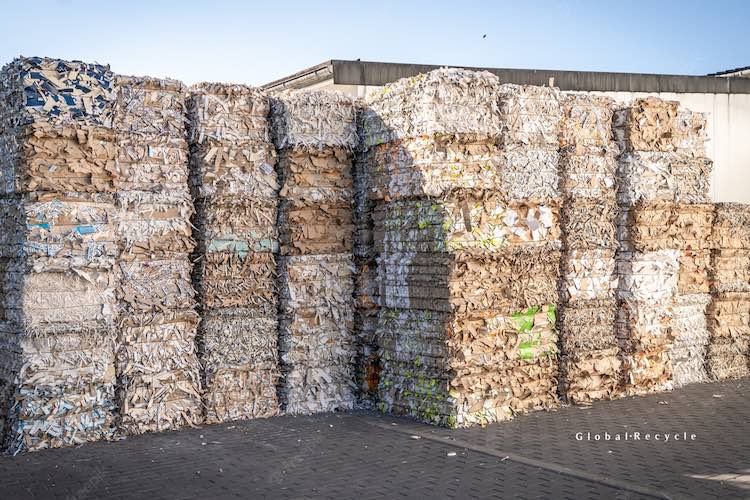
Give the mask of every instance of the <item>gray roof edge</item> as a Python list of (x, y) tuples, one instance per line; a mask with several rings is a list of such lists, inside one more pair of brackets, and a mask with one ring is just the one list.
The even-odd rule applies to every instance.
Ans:
[(461, 66), (391, 63), (365, 61), (331, 60), (334, 84), (347, 85), (364, 85), (381, 86), (399, 79), (409, 77), (443, 67), (457, 67), (475, 70), (486, 70), (498, 76), (503, 83), (511, 83), (533, 85), (549, 85), (550, 78), (554, 78), (554, 85), (562, 90), (581, 91), (657, 92), (685, 93), (750, 94), (750, 79), (746, 78), (682, 75), (551, 70), (499, 68), (484, 68)]
[(281, 90), (287, 88), (298, 88), (304, 83), (311, 84), (320, 82), (333, 76), (333, 61), (329, 60), (302, 70), (293, 74), (273, 81), (260, 86), (261, 89), (268, 90)]

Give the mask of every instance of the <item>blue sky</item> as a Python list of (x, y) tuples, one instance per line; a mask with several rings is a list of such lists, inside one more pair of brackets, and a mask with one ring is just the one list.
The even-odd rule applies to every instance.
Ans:
[(3, 1), (0, 35), (0, 62), (6, 63), (18, 55), (40, 55), (109, 63), (117, 73), (179, 78), (189, 84), (204, 80), (261, 84), (329, 59), (348, 59), (496, 67), (685, 74), (702, 74), (750, 64), (750, 1), (627, 1), (458, 1), (308, 1), (304, 2), (160, 1), (110, 1), (40, 0), (28, 2)]

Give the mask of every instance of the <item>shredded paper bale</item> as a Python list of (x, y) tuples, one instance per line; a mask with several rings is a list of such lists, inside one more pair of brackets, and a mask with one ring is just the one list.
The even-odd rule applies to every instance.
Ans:
[(710, 335), (707, 359), (707, 367), (710, 377), (716, 380), (720, 380), (750, 376), (750, 258), (750, 205), (735, 203), (717, 203), (716, 208), (716, 216), (712, 239), (715, 248), (711, 258), (711, 302), (708, 306), (707, 321)]
[(616, 304), (615, 297), (618, 281), (616, 270), (617, 228), (619, 210), (616, 202), (617, 184), (617, 164), (611, 126), (614, 102), (608, 98), (566, 92), (562, 99), (562, 120), (559, 140), (560, 152), (560, 186), (564, 202), (561, 208), (563, 252), (559, 287), (560, 312), (558, 322), (561, 340), (560, 381), (561, 396), (571, 403), (586, 403), (600, 399), (612, 399), (621, 396), (622, 361), (615, 333)]
[(279, 248), (277, 225), (279, 185), (275, 168), (276, 154), (271, 142), (269, 121), (270, 103), (268, 97), (256, 89), (241, 85), (199, 84), (191, 89), (189, 100), (191, 162), (190, 167), (190, 184), (196, 202), (195, 229), (198, 245), (195, 257), (194, 283), (199, 297), (199, 308), (202, 317), (199, 329), (199, 344), (205, 389), (204, 400), (206, 421), (210, 423), (278, 415), (280, 409), (275, 389), (280, 376), (277, 348), (278, 304), (276, 257)]
[(20, 58), (5, 66), (0, 74), (0, 260), (0, 430), (5, 448), (12, 453), (71, 445), (113, 437), (115, 428), (115, 341), (117, 269), (116, 207), (114, 202), (116, 146), (112, 126), (114, 107), (113, 75), (106, 66), (41, 58)]
[(375, 338), (379, 344), (379, 409), (412, 416), (434, 424), (461, 427), (509, 419), (516, 413), (556, 406), (557, 356), (556, 308), (560, 253), (558, 132), (561, 112), (557, 89), (503, 85), (490, 73), (445, 69), (392, 83), (368, 98), (360, 127), (372, 214), (374, 249), (377, 260), (380, 307)]
[(279, 348), (283, 369), (284, 380), (280, 393), (287, 412), (294, 414), (320, 412), (351, 408), (353, 404), (353, 368), (355, 349), (353, 334), (354, 308), (353, 304), (354, 284), (353, 276), (354, 270), (352, 254), (335, 254), (331, 255), (305, 255), (281, 257), (280, 269), (281, 295)]
[(355, 401), (356, 375), (354, 367), (357, 354), (354, 327), (355, 264), (353, 255), (355, 234), (353, 160), (357, 139), (356, 110), (353, 101), (342, 94), (317, 91), (300, 91), (279, 94), (272, 99), (272, 126), (274, 139), (279, 152), (279, 177), (281, 186), (278, 221), (281, 257), (279, 263), (280, 308), (279, 349), (282, 371), (279, 393), (284, 410), (292, 414), (305, 414), (352, 408)]
[(618, 170), (620, 215), (618, 229), (619, 248), (618, 267), (620, 274), (618, 330), (628, 369), (627, 391), (633, 394), (665, 389), (703, 380), (707, 338), (704, 313), (708, 299), (708, 291), (712, 227), (714, 216), (708, 189), (712, 163), (705, 156), (705, 116), (679, 108), (677, 103), (651, 97), (636, 100), (614, 113), (613, 130), (621, 152)]
[(117, 291), (120, 313), (118, 347), (116, 363), (118, 381), (119, 427), (124, 434), (137, 434), (197, 425), (202, 420), (200, 375), (195, 343), (198, 318), (195, 309), (195, 292), (191, 283), (192, 264), (189, 257), (195, 246), (190, 221), (194, 207), (188, 191), (188, 150), (186, 123), (185, 87), (179, 81), (142, 77), (117, 76), (115, 80), (116, 98), (114, 124), (117, 140), (117, 198), (119, 211), (118, 237), (121, 253), (118, 269), (121, 281)]

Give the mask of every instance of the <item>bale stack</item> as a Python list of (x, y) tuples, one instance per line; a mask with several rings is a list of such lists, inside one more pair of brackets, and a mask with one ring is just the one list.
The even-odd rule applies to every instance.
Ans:
[(195, 232), (198, 242), (194, 280), (198, 294), (202, 319), (199, 332), (201, 358), (204, 372), (206, 421), (210, 423), (272, 416), (279, 413), (276, 385), (280, 376), (277, 349), (277, 310), (278, 298), (276, 276), (278, 182), (275, 169), (276, 153), (270, 139), (269, 116), (270, 106), (268, 97), (256, 89), (242, 85), (200, 84), (192, 89), (189, 102), (191, 155), (191, 186), (196, 203)]
[(287, 413), (300, 414), (347, 409), (353, 406), (355, 342), (353, 334), (354, 318), (353, 202), (352, 153), (357, 143), (354, 105), (350, 99), (340, 94), (315, 91), (282, 94), (273, 99), (272, 110), (274, 139), (279, 152), (279, 175), (281, 186), (278, 223), (281, 255), (279, 262), (280, 306), (279, 348), (283, 375), (279, 393)]
[(707, 159), (706, 144), (708, 140), (706, 115), (682, 108), (678, 108), (675, 148), (678, 156), (677, 165), (686, 165), (678, 175), (677, 182), (684, 183), (676, 197), (678, 213), (673, 216), (671, 224), (677, 234), (675, 247), (680, 249), (677, 292), (671, 323), (673, 345), (670, 354), (673, 367), (673, 379), (675, 387), (707, 381), (706, 360), (709, 337), (706, 312), (710, 301), (710, 274), (712, 248), (716, 247), (711, 237), (715, 214), (715, 207), (711, 202), (709, 186), (712, 163)]
[(44, 58), (20, 58), (5, 66), (0, 74), (0, 423), (6, 449), (14, 453), (111, 438), (115, 428), (115, 369), (116, 276), (115, 265), (118, 254), (115, 223), (116, 211), (112, 194), (115, 188), (115, 147), (112, 122), (114, 104), (113, 75), (106, 66)]
[(566, 94), (563, 99), (563, 118), (560, 139), (561, 188), (564, 201), (561, 214), (563, 238), (562, 274), (560, 284), (560, 297), (561, 305), (558, 320), (561, 342), (561, 394), (570, 403), (587, 403), (595, 400), (617, 398), (621, 393), (621, 363), (615, 329), (617, 276), (615, 270), (615, 253), (618, 246), (616, 229), (618, 212), (616, 178), (617, 161), (611, 126), (614, 101), (608, 98), (579, 94)]
[(622, 210), (618, 233), (620, 248), (618, 255), (619, 288), (618, 333), (628, 370), (626, 389), (630, 395), (662, 390), (705, 378), (701, 367), (706, 340), (705, 324), (701, 320), (706, 303), (707, 269), (710, 244), (710, 229), (713, 218), (708, 192), (711, 163), (705, 156), (705, 126), (696, 126), (703, 117), (678, 108), (677, 103), (656, 98), (637, 99), (614, 114), (613, 129), (621, 152), (618, 165), (619, 188), (618, 199)]
[(195, 341), (198, 318), (195, 308), (195, 293), (191, 283), (190, 255), (194, 247), (190, 222), (193, 206), (187, 184), (188, 154), (186, 127), (185, 88), (179, 81), (144, 77), (118, 76), (116, 80), (117, 98), (115, 121), (118, 150), (118, 190), (116, 197), (119, 211), (118, 238), (121, 250), (118, 268), (122, 279), (117, 293), (120, 311), (117, 360), (119, 426), (124, 434), (138, 434), (197, 425), (201, 420), (200, 378)]
[(717, 203), (713, 235), (714, 249), (712, 257), (712, 299), (708, 308), (708, 323), (710, 336), (706, 366), (711, 379), (722, 380), (750, 376), (750, 206), (737, 203)]
[[(374, 233), (373, 214), (376, 202), (370, 198), (371, 184), (372, 156), (366, 148), (361, 148), (356, 153), (353, 167), (354, 199), (354, 215), (355, 229), (353, 247), (355, 262), (355, 301), (354, 334), (357, 350), (355, 366), (355, 380), (360, 404), (368, 408), (376, 402), (380, 368), (378, 349), (379, 343), (376, 336), (379, 305), (379, 290), (377, 272), (377, 254), (374, 243)], [(363, 109), (357, 108), (359, 128), (361, 130), (361, 119), (365, 113)]]
[(556, 405), (556, 355), (555, 308), (559, 268), (558, 135), (560, 108), (555, 89), (500, 85), (495, 75), (445, 68), (391, 84), (370, 98), (361, 131), (372, 160), (370, 197), (377, 202), (374, 219), (381, 302), (378, 321), (382, 368), (379, 388), (380, 410), (412, 416), (439, 425), (465, 426), (507, 419), (517, 412), (550, 407)]

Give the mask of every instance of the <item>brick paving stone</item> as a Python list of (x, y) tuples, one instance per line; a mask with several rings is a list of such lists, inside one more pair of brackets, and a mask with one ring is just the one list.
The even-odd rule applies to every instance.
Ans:
[[(272, 418), (133, 437), (118, 442), (93, 444), (74, 449), (48, 450), (16, 457), (0, 456), (0, 498), (172, 498), (359, 498), (559, 498), (566, 499), (715, 498), (750, 498), (750, 379), (713, 384), (691, 386), (669, 393), (595, 404), (587, 409), (570, 407), (518, 417), (512, 422), (455, 431), (427, 426), (409, 420), (365, 412)], [(698, 434), (696, 441), (675, 443), (576, 441), (575, 432), (685, 432)]]

